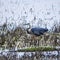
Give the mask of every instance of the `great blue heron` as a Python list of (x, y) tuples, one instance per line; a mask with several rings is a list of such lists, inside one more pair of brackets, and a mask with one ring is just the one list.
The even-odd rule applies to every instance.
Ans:
[(29, 25), (29, 26), (26, 30), (28, 34), (32, 34), (38, 36), (42, 35), (49, 30), (46, 28), (38, 28), (40, 27), (31, 28), (30, 24), (29, 23), (27, 24), (23, 24), (25, 25)]

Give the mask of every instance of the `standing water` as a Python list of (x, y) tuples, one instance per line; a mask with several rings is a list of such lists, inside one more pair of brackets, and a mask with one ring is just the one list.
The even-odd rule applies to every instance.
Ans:
[[(34, 52), (11, 52), (7, 51), (9, 52), (0, 52), (0, 60), (7, 60), (5, 59), (10, 60), (8, 59), (13, 60), (60, 60), (60, 54), (59, 55), (58, 57), (58, 52), (57, 51), (49, 51), (45, 52), (47, 51), (41, 52), (36, 52), (38, 51)], [(60, 50), (59, 52), (60, 53)]]

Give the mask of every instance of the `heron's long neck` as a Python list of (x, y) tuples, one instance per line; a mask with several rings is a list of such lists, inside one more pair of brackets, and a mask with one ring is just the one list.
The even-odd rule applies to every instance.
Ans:
[(29, 29), (30, 29), (29, 27), (27, 30), (27, 33), (31, 34), (30, 33)]
[[(30, 24), (28, 30), (27, 28), (27, 33), (31, 34), (31, 28)], [(30, 29), (30, 30), (29, 31), (29, 29)]]

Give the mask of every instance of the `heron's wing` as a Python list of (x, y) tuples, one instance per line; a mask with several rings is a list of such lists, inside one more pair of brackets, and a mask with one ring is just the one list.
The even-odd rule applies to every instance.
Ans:
[(35, 31), (32, 33), (36, 34), (39, 34), (39, 31)]
[(32, 34), (38, 35), (42, 35), (44, 32), (45, 31), (41, 28), (33, 28), (30, 30), (34, 33)]

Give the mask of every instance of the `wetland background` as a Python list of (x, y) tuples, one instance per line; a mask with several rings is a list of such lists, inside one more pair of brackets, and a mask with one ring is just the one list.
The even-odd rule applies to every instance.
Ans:
[[(49, 0), (51, 1), (47, 0), (28, 0), (30, 1), (26, 0), (0, 0), (0, 60), (60, 60), (60, 0)], [(32, 28), (36, 27), (41, 28), (48, 28), (48, 32), (43, 35), (39, 36), (31, 35), (26, 32), (26, 28), (27, 30), (28, 26), (23, 25), (27, 23), (30, 23), (31, 27)], [(27, 50), (24, 52), (21, 52), (22, 50), (23, 49)], [(27, 51), (28, 49), (29, 51), (28, 53)], [(20, 53), (19, 51), (20, 49)], [(46, 47), (48, 48), (45, 48)], [(40, 49), (37, 49), (38, 48)], [(34, 52), (31, 52), (32, 51)], [(57, 52), (54, 52), (55, 51)], [(21, 56), (22, 55), (24, 56)]]

